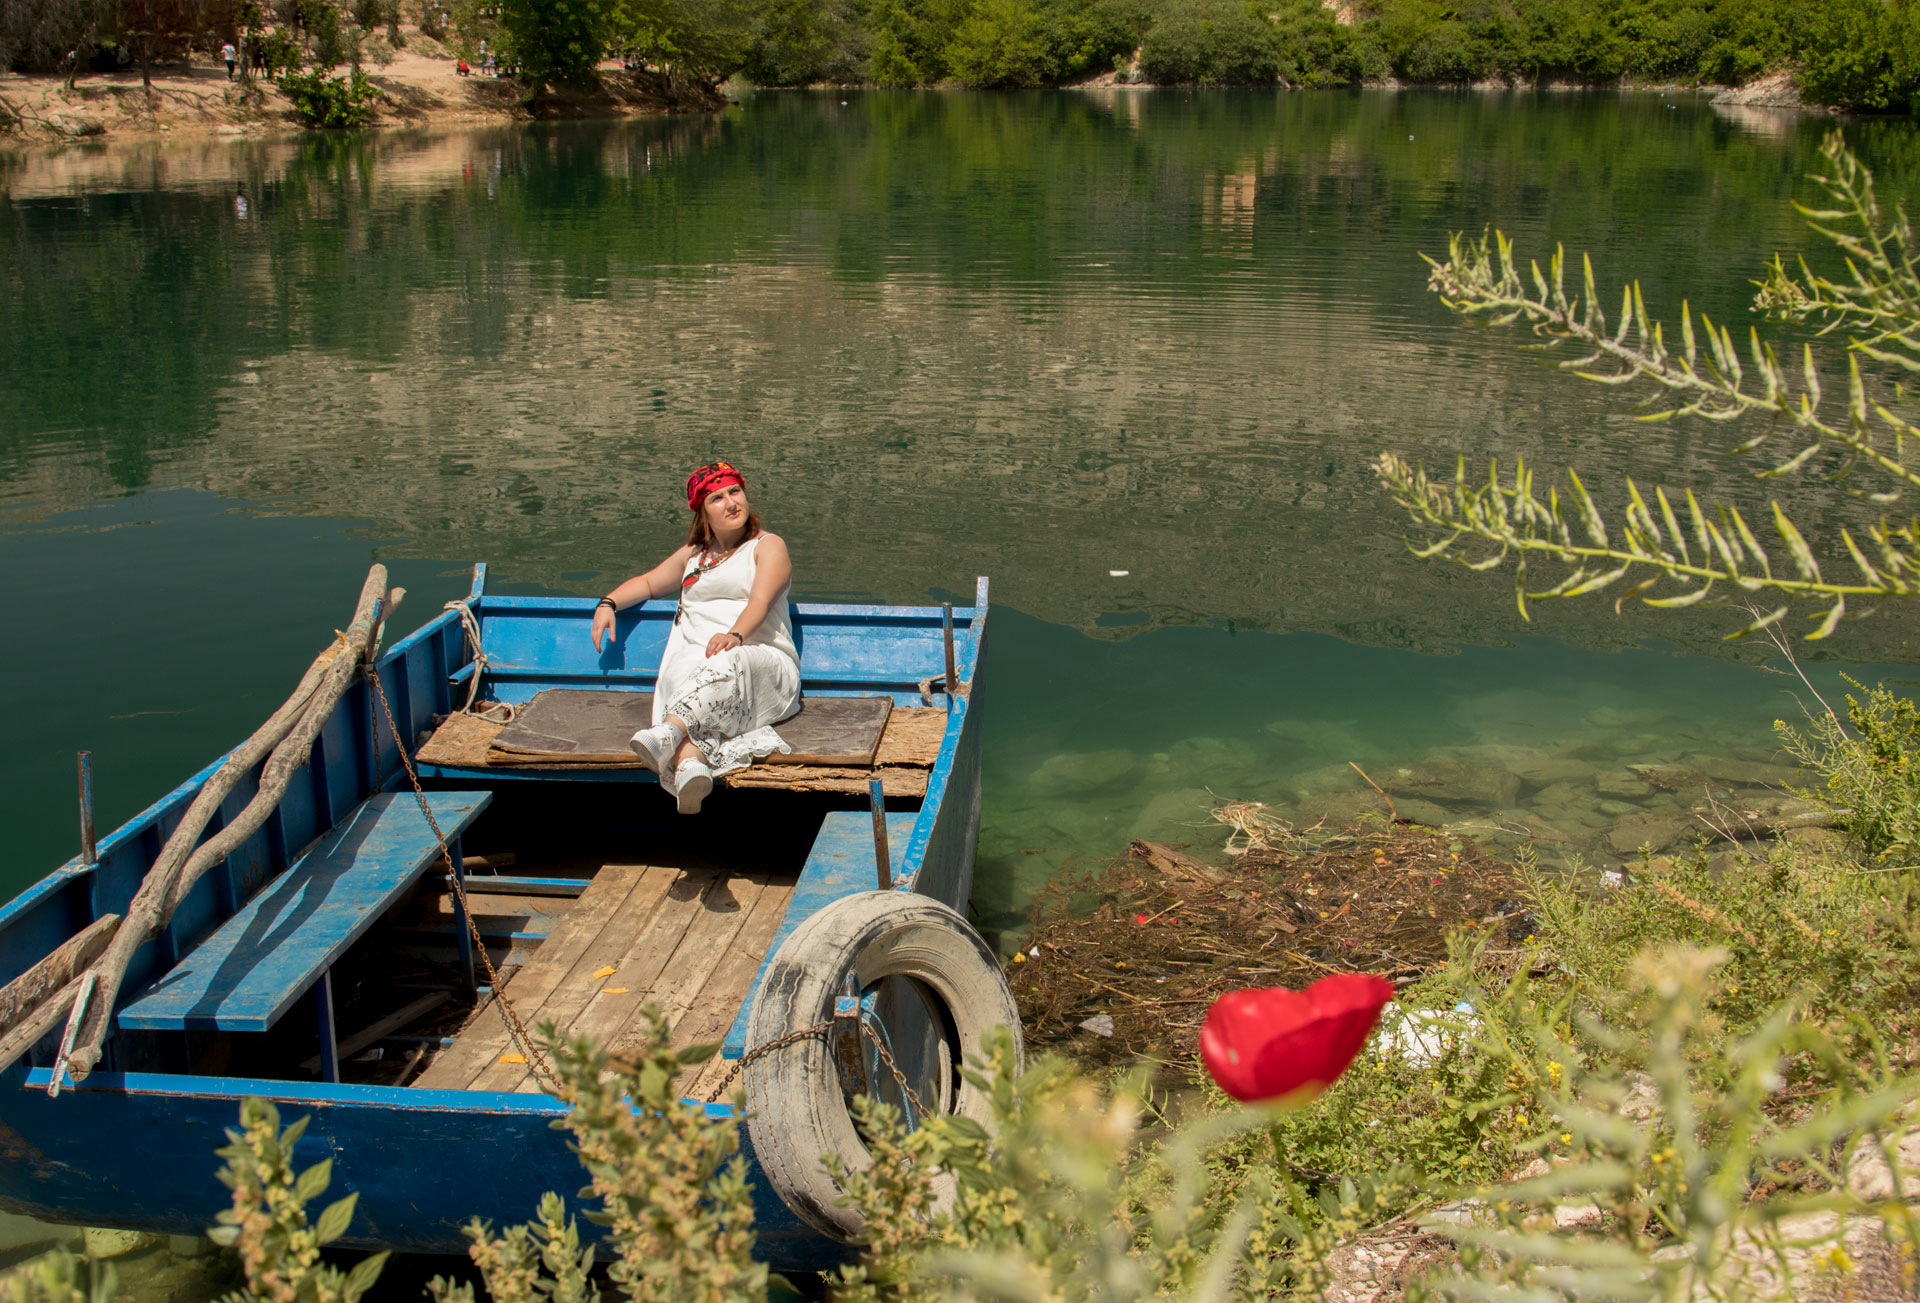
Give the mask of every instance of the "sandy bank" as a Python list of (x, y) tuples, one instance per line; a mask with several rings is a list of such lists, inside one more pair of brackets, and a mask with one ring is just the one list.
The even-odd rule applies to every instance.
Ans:
[[(136, 70), (82, 76), (71, 89), (59, 77), (0, 74), (0, 142), (39, 143), (160, 133), (242, 135), (299, 131), (290, 102), (273, 83), (262, 78), (229, 81), (223, 64), (197, 63), (156, 66), (148, 88)], [(382, 94), (375, 126), (413, 126), (649, 115), (667, 111), (619, 75), (619, 64), (609, 61), (599, 94), (562, 91), (544, 96), (533, 106), (524, 103), (522, 85), (509, 80), (458, 75), (455, 59), (426, 38), (418, 38), (384, 65), (368, 63), (362, 68)]]

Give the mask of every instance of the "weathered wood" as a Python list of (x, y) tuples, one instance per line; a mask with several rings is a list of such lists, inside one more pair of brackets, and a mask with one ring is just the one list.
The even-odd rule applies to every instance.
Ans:
[[(597, 937), (605, 922), (640, 884), (647, 866), (608, 865), (596, 876), (593, 884), (557, 922), (532, 959), (515, 973), (508, 991), (515, 1010), (530, 1029), (538, 1022), (537, 1009), (571, 969), (580, 950)], [(465, 1090), (480, 1072), (495, 1062), (511, 1041), (502, 1017), (489, 1003), (478, 1007), (451, 1047), (442, 1051), (418, 1078), (415, 1086), (428, 1089)]]
[[(679, 1050), (697, 1044), (723, 1042), (748, 994), (763, 961), (785, 917), (793, 889), (791, 883), (767, 884), (687, 1012), (672, 1025), (671, 1046)], [(708, 1092), (727, 1068), (717, 1052), (713, 1060), (684, 1070), (679, 1079), (680, 1089), (691, 1092), (705, 1079)]]
[[(386, 568), (377, 564), (370, 569), (348, 629), (314, 661), (287, 702), (231, 756), (204, 785), (145, 878), (105, 954), (95, 964), (100, 981), (77, 1045), (66, 1065), (74, 1081), (83, 1080), (97, 1062), (111, 1026), (117, 995), (135, 951), (162, 929), (192, 883), (257, 831), (278, 804), (294, 771), (307, 762), (313, 739), (358, 670), (361, 656), (371, 636), (374, 608), (386, 590)], [(267, 758), (257, 793), (238, 817), (197, 849), (197, 840), (223, 801), (264, 754)]]
[[(552, 1023), (566, 1035), (584, 1034), (580, 1015), (607, 991), (635, 991), (630, 959), (633, 953), (649, 946), (649, 939), (657, 936), (665, 919), (683, 917), (704, 895), (703, 873), (684, 874), (672, 869), (652, 869), (616, 912), (607, 918), (599, 933), (578, 951), (564, 977), (552, 989), (531, 1016), (533, 1022)], [(485, 1091), (540, 1089), (528, 1066), (495, 1061), (476, 1075), (468, 1088)], [(665, 925), (684, 933), (684, 923)], [(636, 988), (644, 994), (644, 983)]]
[[(449, 992), (440, 991), (426, 994), (410, 1002), (398, 1010), (370, 1024), (360, 1031), (340, 1042), (337, 1053), (341, 1060), (349, 1058), (450, 1000)], [(307, 1072), (317, 1071), (321, 1065), (321, 1057), (315, 1054), (300, 1065)]]
[(1216, 886), (1226, 881), (1227, 875), (1222, 871), (1161, 843), (1146, 841), (1136, 841), (1130, 844), (1129, 853), (1132, 858), (1144, 861), (1163, 875), (1180, 878), (1206, 886)]
[[(0, 993), (0, 1036), (6, 1036), (45, 1003), (75, 980), (106, 948), (120, 919), (118, 914), (107, 914), (96, 920), (19, 976)], [(0, 1070), (5, 1070), (17, 1056), (0, 1059)], [(49, 1019), (56, 1021), (60, 1017), (56, 1002)], [(38, 1039), (37, 1035), (22, 1047), (22, 1051)]]
[[(544, 999), (533, 1016), (536, 1022), (551, 1023), (564, 1034), (574, 1034), (576, 1017), (602, 989), (621, 984), (620, 967), (630, 949), (646, 936), (671, 894), (687, 894), (692, 886), (677, 869), (652, 867), (617, 910), (606, 918), (598, 934), (575, 953), (565, 974)], [(539, 1086), (527, 1066), (494, 1062), (476, 1075), (469, 1088), (474, 1090), (507, 1091)]]
[(704, 891), (683, 932), (672, 945), (655, 947), (665, 958), (645, 985), (636, 980), (640, 966), (653, 967), (654, 955), (636, 956), (633, 978), (608, 982), (610, 987), (627, 987), (626, 994), (601, 996), (575, 1023), (576, 1032), (608, 1042), (617, 1052), (636, 1029), (634, 1025), (641, 1008), (648, 1003), (658, 1006), (670, 1029), (675, 1026), (697, 1000), (712, 973), (718, 967), (766, 887), (765, 874), (720, 874)]
[[(538, 767), (553, 762), (629, 766), (636, 760), (627, 744), (631, 734), (652, 724), (652, 693), (617, 690), (556, 688), (538, 692), (492, 740), (487, 757), (495, 764)], [(871, 765), (893, 706), (887, 697), (815, 697), (806, 699), (798, 713), (774, 726), (793, 751), (765, 757), (761, 763)]]
[(69, 1016), (74, 1001), (85, 984), (84, 971), (27, 1012), (0, 1040), (0, 1068), (11, 1065)]

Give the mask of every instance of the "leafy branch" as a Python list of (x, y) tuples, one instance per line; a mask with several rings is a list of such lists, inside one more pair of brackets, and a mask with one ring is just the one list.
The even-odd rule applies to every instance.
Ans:
[[(1791, 447), (1758, 474), (1764, 478), (1794, 474), (1824, 449), (1839, 456), (1835, 480), (1865, 466), (1887, 486), (1860, 496), (1889, 504), (1920, 483), (1920, 472), (1907, 465), (1907, 445), (1920, 429), (1868, 394), (1860, 357), (1920, 372), (1920, 279), (1905, 211), (1886, 218), (1873, 197), (1871, 175), (1834, 134), (1824, 144), (1829, 174), (1817, 177), (1835, 206), (1800, 211), (1846, 254), (1847, 281), (1819, 277), (1802, 261), (1795, 277), (1775, 258), (1755, 305), (1781, 320), (1821, 322), (1820, 334), (1851, 330), (1844, 411), (1827, 402), (1811, 343), (1803, 346), (1797, 374), (1752, 330), (1743, 351), (1730, 329), (1682, 305), (1678, 350), (1669, 346), (1663, 324), (1650, 320), (1637, 282), (1624, 288), (1617, 326), (1608, 325), (1589, 260), (1582, 258), (1582, 291), (1569, 296), (1565, 252), (1557, 250), (1546, 271), (1531, 262), (1524, 281), (1507, 237), (1450, 237), (1448, 261), (1433, 261), (1429, 284), (1453, 312), (1489, 325), (1531, 324), (1538, 351), (1579, 350), (1553, 364), (1597, 383), (1620, 386), (1647, 380), (1657, 390), (1639, 419), (1656, 423), (1687, 415), (1722, 422), (1765, 414), (1766, 428), (1729, 451), (1752, 454), (1782, 433), (1794, 435)], [(1651, 504), (1630, 479), (1624, 527), (1614, 534), (1576, 473), (1540, 497), (1523, 462), (1503, 484), (1496, 464), (1484, 483), (1470, 479), (1462, 460), (1449, 486), (1389, 452), (1374, 464), (1379, 481), (1430, 536), (1413, 551), (1485, 570), (1516, 560), (1516, 601), (1524, 619), (1527, 600), (1584, 595), (1627, 580), (1615, 606), (1670, 579), (1685, 584), (1688, 592), (1641, 599), (1654, 607), (1677, 607), (1765, 590), (1787, 600), (1731, 636), (1744, 636), (1781, 620), (1797, 599), (1821, 602), (1811, 639), (1825, 638), (1848, 612), (1848, 599), (1872, 601), (1920, 592), (1920, 522), (1880, 522), (1866, 530), (1865, 545), (1844, 528), (1839, 535), (1854, 577), (1829, 580), (1802, 532), (1778, 501), (1771, 502), (1771, 552), (1737, 508), (1715, 502), (1710, 511), (1687, 489), (1682, 510), (1657, 486)], [(1526, 585), (1529, 556), (1558, 561), (1570, 571), (1554, 585), (1531, 593)]]

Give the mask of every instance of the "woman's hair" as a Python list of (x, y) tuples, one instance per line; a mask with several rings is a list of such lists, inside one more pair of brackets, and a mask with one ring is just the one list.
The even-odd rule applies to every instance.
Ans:
[[(712, 542), (704, 509), (693, 513), (693, 520), (686, 539), (686, 545), (704, 550)], [(762, 532), (762, 526), (757, 513), (750, 510), (747, 518), (746, 529), (742, 541), (756, 537)]]

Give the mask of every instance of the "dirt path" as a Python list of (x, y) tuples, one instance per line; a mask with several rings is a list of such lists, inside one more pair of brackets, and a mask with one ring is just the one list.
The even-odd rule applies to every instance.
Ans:
[[(105, 137), (169, 134), (249, 135), (301, 130), (284, 95), (266, 79), (228, 81), (224, 65), (197, 63), (155, 67), (148, 91), (137, 70), (82, 76), (71, 90), (59, 77), (0, 74), (0, 142), (40, 144)], [(459, 75), (453, 56), (432, 40), (417, 35), (386, 64), (367, 63), (362, 68), (383, 94), (374, 126), (407, 126), (499, 122), (530, 119), (634, 116), (662, 112), (661, 107), (626, 87), (622, 78), (609, 77), (602, 95), (560, 94), (548, 96), (534, 109), (522, 103), (523, 88), (513, 81)], [(618, 73), (618, 63), (609, 61), (602, 71)]]

